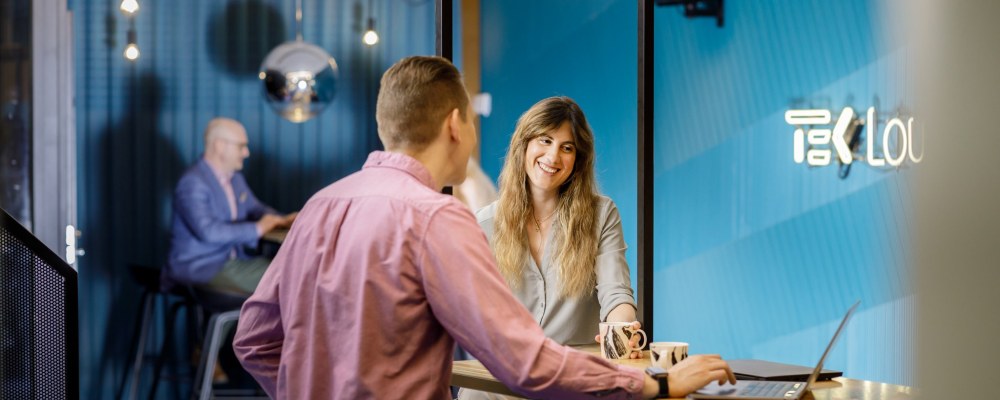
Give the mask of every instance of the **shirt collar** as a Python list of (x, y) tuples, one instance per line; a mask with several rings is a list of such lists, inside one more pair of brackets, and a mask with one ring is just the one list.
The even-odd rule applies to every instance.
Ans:
[(434, 189), (436, 186), (428, 169), (416, 159), (407, 155), (400, 153), (381, 151), (373, 151), (369, 156), (363, 168), (390, 168), (402, 171), (411, 175), (427, 187)]
[(205, 163), (209, 168), (218, 181), (223, 183), (230, 182), (234, 176), (235, 172), (224, 172), (219, 169), (206, 159), (203, 159)]

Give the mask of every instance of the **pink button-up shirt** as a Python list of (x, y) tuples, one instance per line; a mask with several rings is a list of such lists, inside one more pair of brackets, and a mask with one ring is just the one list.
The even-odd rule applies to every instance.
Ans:
[(609, 398), (629, 398), (640, 394), (644, 383), (643, 373), (560, 345), (545, 337), (539, 326), (508, 289), (497, 269), (485, 236), (466, 207), (452, 197), (437, 192), (429, 172), (417, 160), (399, 153), (373, 152), (362, 170), (321, 190), (308, 201), (254, 294), (243, 305), (234, 347), (244, 367), (252, 373), (271, 397), (282, 399), (390, 399), (395, 398), (450, 399), (449, 384), (455, 340), (509, 387), (531, 397), (575, 398), (598, 392)]

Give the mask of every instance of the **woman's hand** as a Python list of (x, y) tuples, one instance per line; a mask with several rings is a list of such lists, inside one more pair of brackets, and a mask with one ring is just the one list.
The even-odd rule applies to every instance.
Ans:
[[(634, 348), (638, 347), (639, 341), (642, 336), (634, 334), (630, 337), (629, 346), (630, 348)], [(641, 350), (634, 350), (630, 352), (629, 359), (640, 359), (644, 357), (644, 352)], [(631, 326), (633, 330), (637, 330), (641, 329), (641, 323), (638, 321), (633, 321)], [(598, 333), (595, 337), (595, 341), (599, 344), (603, 344), (602, 336)]]

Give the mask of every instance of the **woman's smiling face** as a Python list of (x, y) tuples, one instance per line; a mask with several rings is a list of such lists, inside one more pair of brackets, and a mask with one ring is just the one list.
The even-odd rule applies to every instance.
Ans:
[(542, 192), (555, 191), (569, 179), (572, 173), (576, 156), (576, 149), (569, 121), (562, 123), (559, 127), (530, 140), (527, 146), (525, 157), (525, 168), (532, 191), (540, 190)]

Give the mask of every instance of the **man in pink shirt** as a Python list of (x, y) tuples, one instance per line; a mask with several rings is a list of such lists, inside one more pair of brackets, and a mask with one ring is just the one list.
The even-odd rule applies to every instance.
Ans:
[[(439, 193), (443, 186), (461, 183), (476, 140), (469, 99), (458, 71), (449, 61), (438, 57), (409, 57), (395, 64), (383, 76), (376, 109), (379, 136), (387, 151), (372, 152), (362, 170), (321, 190), (308, 201), (254, 294), (244, 304), (233, 348), (243, 364), (271, 397), (281, 399), (448, 398), (452, 356), (456, 341), (477, 358), (504, 384), (525, 396), (547, 398), (653, 398), (667, 389), (639, 370), (617, 365), (548, 340), (537, 323), (513, 296), (497, 270), (488, 243), (471, 212), (455, 198)], [(727, 364), (716, 356), (694, 356), (672, 368), (666, 380), (670, 395), (682, 396), (712, 381), (735, 380)]]

